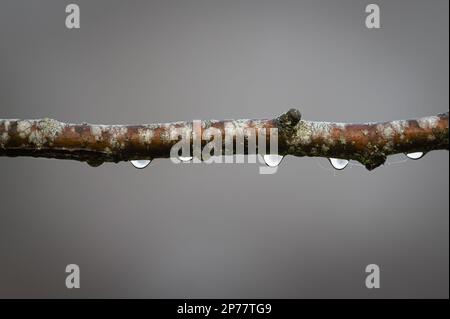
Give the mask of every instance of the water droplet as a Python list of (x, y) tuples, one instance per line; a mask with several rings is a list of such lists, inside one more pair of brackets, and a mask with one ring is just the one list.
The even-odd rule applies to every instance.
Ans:
[(192, 160), (193, 158), (192, 156), (188, 156), (184, 157), (183, 156), (179, 156), (179, 160), (183, 162), (188, 162)]
[(424, 153), (422, 152), (412, 152), (414, 153), (409, 153), (405, 155), (410, 159), (415, 160), (417, 160), (424, 156)]
[(332, 166), (337, 170), (343, 170), (349, 163), (349, 161), (345, 159), (331, 158), (329, 160)]
[(135, 168), (142, 169), (146, 167), (150, 164), (151, 160), (132, 160), (131, 163)]
[(276, 154), (267, 154), (263, 157), (267, 166), (271, 167), (275, 167), (279, 165), (284, 157)]
[(103, 164), (103, 161), (99, 160), (89, 160), (88, 159), (87, 164), (92, 167), (97, 167)]

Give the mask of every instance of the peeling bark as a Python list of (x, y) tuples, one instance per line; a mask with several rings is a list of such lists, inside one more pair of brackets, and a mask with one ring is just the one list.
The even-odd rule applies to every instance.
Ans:
[[(449, 113), (415, 119), (384, 122), (355, 124), (347, 123), (318, 122), (302, 120), (299, 110), (292, 109), (274, 119), (257, 120), (201, 121), (200, 132), (194, 132), (193, 122), (177, 122), (162, 124), (128, 125), (114, 125), (74, 124), (64, 123), (51, 119), (26, 120), (8, 119), (0, 119), (0, 156), (26, 156), (77, 160), (86, 162), (92, 166), (97, 166), (105, 162), (116, 162), (142, 159), (169, 158), (172, 146), (179, 141), (178, 135), (174, 136), (174, 131), (189, 136), (191, 148), (196, 135), (201, 135), (207, 128), (214, 128), (221, 133), (223, 137), (227, 134), (233, 137), (234, 141), (241, 137), (244, 142), (243, 154), (247, 154), (253, 151), (247, 147), (249, 141), (244, 129), (254, 129), (257, 135), (262, 129), (266, 130), (266, 150), (256, 149), (259, 153), (267, 153), (270, 144), (269, 131), (274, 128), (278, 129), (278, 151), (279, 155), (307, 156), (348, 159), (358, 161), (371, 170), (383, 164), (387, 156), (398, 153), (427, 152), (440, 149), (449, 150)], [(222, 146), (225, 150), (225, 139), (222, 137)], [(202, 147), (209, 141), (201, 140)], [(236, 154), (237, 149), (233, 148), (232, 153)]]

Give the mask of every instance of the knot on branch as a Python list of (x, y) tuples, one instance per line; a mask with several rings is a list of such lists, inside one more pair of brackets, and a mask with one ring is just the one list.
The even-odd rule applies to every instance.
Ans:
[(300, 122), (301, 118), (301, 114), (299, 110), (294, 108), (291, 108), (286, 112), (277, 117), (275, 120), (276, 125), (279, 130), (279, 134), (287, 136), (291, 136), (292, 135), (294, 131), (294, 127)]

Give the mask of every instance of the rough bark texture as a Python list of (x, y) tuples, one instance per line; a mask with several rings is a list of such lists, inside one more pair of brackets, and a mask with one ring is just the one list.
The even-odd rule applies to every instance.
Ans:
[[(270, 145), (269, 131), (274, 128), (278, 128), (278, 151), (279, 155), (310, 156), (347, 159), (360, 161), (367, 169), (371, 170), (383, 164), (388, 155), (399, 153), (426, 152), (441, 149), (449, 150), (449, 122), (448, 113), (415, 119), (363, 124), (317, 122), (302, 120), (299, 110), (292, 109), (274, 119), (256, 120), (202, 121), (198, 133), (193, 122), (177, 122), (162, 124), (128, 125), (114, 125), (72, 124), (64, 123), (51, 119), (26, 120), (8, 119), (0, 120), (0, 156), (27, 156), (77, 160), (86, 162), (92, 166), (97, 166), (105, 162), (115, 162), (142, 159), (167, 158), (173, 145), (178, 141), (178, 133), (189, 135), (191, 147), (195, 138), (199, 138), (205, 130), (212, 127), (222, 134), (223, 148), (225, 150), (225, 135), (232, 135), (235, 141), (241, 136), (244, 142), (243, 154), (253, 152), (247, 147), (248, 137), (243, 129), (266, 130), (266, 148)], [(269, 150), (256, 149), (261, 154)], [(200, 145), (205, 145), (208, 141), (202, 140)], [(231, 152), (237, 153), (236, 146)], [(174, 131), (178, 132), (174, 139)]]

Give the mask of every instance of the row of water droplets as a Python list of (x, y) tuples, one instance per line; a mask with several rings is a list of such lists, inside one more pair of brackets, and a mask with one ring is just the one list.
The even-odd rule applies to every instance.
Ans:
[[(276, 167), (280, 164), (284, 157), (280, 155), (274, 154), (267, 154), (262, 157), (267, 166), (272, 167)], [(339, 170), (343, 170), (349, 164), (349, 160), (345, 159), (333, 158), (329, 158), (330, 163), (334, 169)], [(151, 160), (132, 160), (131, 163), (134, 167), (138, 169), (142, 169), (148, 166), (151, 162)], [(420, 159), (424, 156), (424, 152), (415, 152), (406, 154), (409, 159), (416, 160)], [(189, 162), (194, 158), (191, 156), (184, 157), (179, 155), (179, 160), (183, 162)]]
[[(343, 170), (349, 164), (349, 160), (345, 159), (333, 158), (329, 158), (330, 164), (337, 170)], [(417, 160), (423, 157), (425, 153), (421, 152), (414, 152), (412, 153), (407, 153), (406, 155), (409, 159), (416, 160)]]
[[(349, 164), (349, 160), (345, 159), (333, 158), (329, 158), (330, 164), (337, 170), (343, 170)], [(409, 159), (416, 160), (417, 160), (423, 157), (425, 153), (421, 152), (414, 152), (412, 153), (407, 153), (406, 155)]]
[[(152, 160), (132, 160), (131, 163), (134, 167), (138, 169), (142, 169), (146, 167), (150, 164)], [(186, 157), (180, 156), (179, 155), (179, 160), (183, 162), (188, 162), (192, 160), (194, 158), (191, 156)]]

